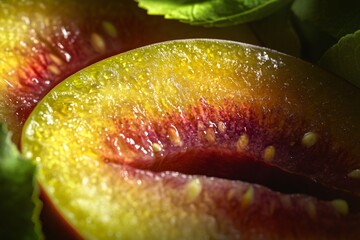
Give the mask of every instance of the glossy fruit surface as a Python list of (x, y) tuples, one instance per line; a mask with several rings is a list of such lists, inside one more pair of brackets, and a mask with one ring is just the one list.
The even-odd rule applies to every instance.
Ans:
[(312, 239), (355, 239), (360, 236), (359, 223), (360, 182), (359, 178), (360, 134), (360, 109), (355, 103), (360, 102), (359, 89), (305, 62), (267, 49), (239, 43), (215, 40), (189, 40), (162, 43), (130, 51), (99, 62), (71, 76), (52, 90), (39, 104), (29, 118), (23, 130), (22, 147), (23, 154), (39, 165), (38, 179), (51, 202), (68, 223), (84, 238), (111, 239), (117, 238), (130, 239), (287, 239), (295, 238)]
[(91, 0), (86, 2), (78, 0), (19, 0), (0, 0), (0, 121), (6, 124), (13, 133), (14, 142), (18, 143), (22, 126), (32, 109), (47, 92), (66, 77), (88, 65), (108, 56), (152, 43), (173, 39), (199, 37), (228, 39), (256, 43), (256, 39), (247, 26), (238, 26), (226, 28), (210, 28), (194, 27), (157, 17), (147, 15), (145, 11), (137, 7), (137, 2), (130, 0), (115, 1), (111, 0)]

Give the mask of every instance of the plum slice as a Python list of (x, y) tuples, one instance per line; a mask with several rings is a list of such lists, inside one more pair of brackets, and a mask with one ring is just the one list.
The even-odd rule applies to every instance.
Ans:
[(26, 1), (0, 1), (0, 47), (0, 122), (4, 122), (13, 133), (13, 140), (18, 143), (22, 126), (28, 115), (41, 98), (54, 86), (73, 73), (92, 63), (109, 56), (152, 43), (172, 39), (200, 37), (228, 39), (256, 43), (256, 39), (247, 26), (238, 26), (226, 28), (211, 28), (195, 27), (174, 21), (166, 20), (161, 17), (150, 16), (143, 10), (137, 7), (137, 3), (132, 0), (93, 0), (85, 2), (78, 0), (28, 0)]
[(359, 89), (301, 60), (267, 49), (229, 41), (199, 39), (167, 42), (144, 47), (111, 57), (88, 67), (66, 79), (41, 100), (25, 124), (22, 137), (22, 150), (25, 156), (39, 165), (38, 180), (48, 197), (48, 204), (52, 204), (64, 220), (83, 238), (96, 239), (268, 239), (355, 239), (360, 237), (359, 223), (360, 181), (358, 173), (360, 168), (359, 124), (360, 109), (356, 103), (360, 101)]

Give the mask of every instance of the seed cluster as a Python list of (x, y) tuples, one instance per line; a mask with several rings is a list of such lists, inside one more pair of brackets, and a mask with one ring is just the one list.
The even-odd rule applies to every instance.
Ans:
[[(278, 128), (272, 114), (266, 115), (255, 104), (241, 104), (225, 100), (222, 107), (206, 103), (202, 99), (197, 106), (191, 106), (180, 113), (168, 113), (164, 119), (153, 120), (140, 116), (135, 119), (115, 119), (116, 131), (106, 134), (106, 147), (102, 155), (106, 162), (129, 163), (142, 168), (150, 168), (167, 156), (179, 152), (194, 151), (205, 148), (214, 149), (226, 149), (235, 153), (245, 153), (260, 161), (273, 165), (289, 166), (287, 161), (291, 161), (292, 171), (296, 171), (296, 168), (301, 169), (309, 165), (315, 168), (325, 161), (330, 161), (339, 157), (338, 152), (331, 152), (331, 146), (327, 146), (328, 141), (321, 142), (321, 135), (325, 133), (319, 128), (312, 131), (303, 131), (308, 128), (309, 124), (291, 116), (277, 115), (276, 118), (284, 119), (290, 130)], [(348, 174), (350, 178), (356, 179), (359, 171), (355, 170)], [(121, 148), (121, 156), (117, 150)]]

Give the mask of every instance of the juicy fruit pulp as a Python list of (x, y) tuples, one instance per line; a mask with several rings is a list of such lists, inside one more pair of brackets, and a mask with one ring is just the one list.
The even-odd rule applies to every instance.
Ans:
[(134, 0), (94, 0), (85, 2), (78, 0), (74, 1), (70, 0), (36, 0), (6, 1), (0, 0), (0, 107), (0, 122), (4, 122), (13, 133), (14, 142), (18, 143), (22, 126), (28, 115), (41, 98), (53, 87), (68, 76), (88, 65), (108, 56), (148, 44), (166, 40), (193, 37), (219, 38), (255, 42), (256, 40), (249, 29), (245, 26), (216, 29), (194, 27), (172, 21), (165, 20), (160, 17), (148, 16), (145, 11), (138, 8)]
[[(73, 75), (53, 89), (41, 102), (30, 116), (23, 130), (22, 147), (23, 153), (39, 165), (38, 180), (59, 212), (84, 238), (165, 239), (258, 239), (265, 236), (269, 239), (290, 238), (356, 238), (360, 236), (358, 215), (360, 189), (359, 178), (354, 175), (359, 169), (359, 108), (353, 104), (360, 101), (359, 90), (312, 66), (291, 57), (257, 47), (232, 42), (203, 40), (191, 40), (164, 43), (145, 47), (115, 56), (95, 64)], [(323, 200), (301, 194), (283, 194), (262, 186), (241, 181), (262, 178), (265, 185), (274, 178), (272, 171), (305, 179), (322, 188), (331, 189), (337, 193)], [(257, 166), (270, 175), (264, 178), (263, 173), (257, 171)]]

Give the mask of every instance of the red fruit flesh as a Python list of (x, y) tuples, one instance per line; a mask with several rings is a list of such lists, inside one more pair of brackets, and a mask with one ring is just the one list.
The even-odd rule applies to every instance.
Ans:
[[(130, 121), (127, 117), (114, 120), (116, 128), (115, 133), (107, 133), (104, 142), (105, 147), (102, 158), (106, 163), (126, 164), (136, 168), (151, 170), (155, 172), (174, 171), (194, 175), (202, 175), (258, 183), (284, 193), (298, 193), (309, 194), (324, 200), (330, 200), (339, 198), (348, 200), (351, 211), (355, 213), (360, 210), (360, 195), (358, 179), (344, 178), (349, 172), (349, 165), (345, 164), (348, 160), (352, 161), (358, 159), (342, 149), (334, 149), (331, 137), (328, 130), (320, 128), (316, 131), (317, 139), (313, 146), (306, 146), (299, 137), (304, 135), (304, 129), (308, 129), (308, 134), (315, 134), (309, 131), (314, 128), (309, 121), (304, 120), (300, 115), (292, 114), (282, 111), (284, 106), (264, 110), (262, 106), (239, 104), (226, 99), (217, 106), (208, 104), (202, 99), (198, 104), (180, 112), (166, 112), (165, 117), (160, 120), (151, 121), (138, 117)], [(154, 148), (153, 143), (161, 143), (161, 149), (158, 153)], [(127, 154), (123, 153), (125, 147)]]
[(17, 144), (22, 126), (32, 109), (46, 93), (65, 78), (88, 65), (106, 57), (138, 47), (165, 40), (194, 37), (221, 38), (255, 43), (258, 42), (246, 26), (215, 29), (190, 26), (173, 21), (165, 20), (161, 17), (148, 16), (144, 10), (138, 8), (135, 1), (130, 0), (114, 1), (110, 0), (100, 1), (45, 1), (31, 1), (0, 2), (0, 39), (3, 50), (0, 55), (0, 91), (2, 92), (0, 110), (0, 121), (5, 122), (13, 133), (13, 139)]

